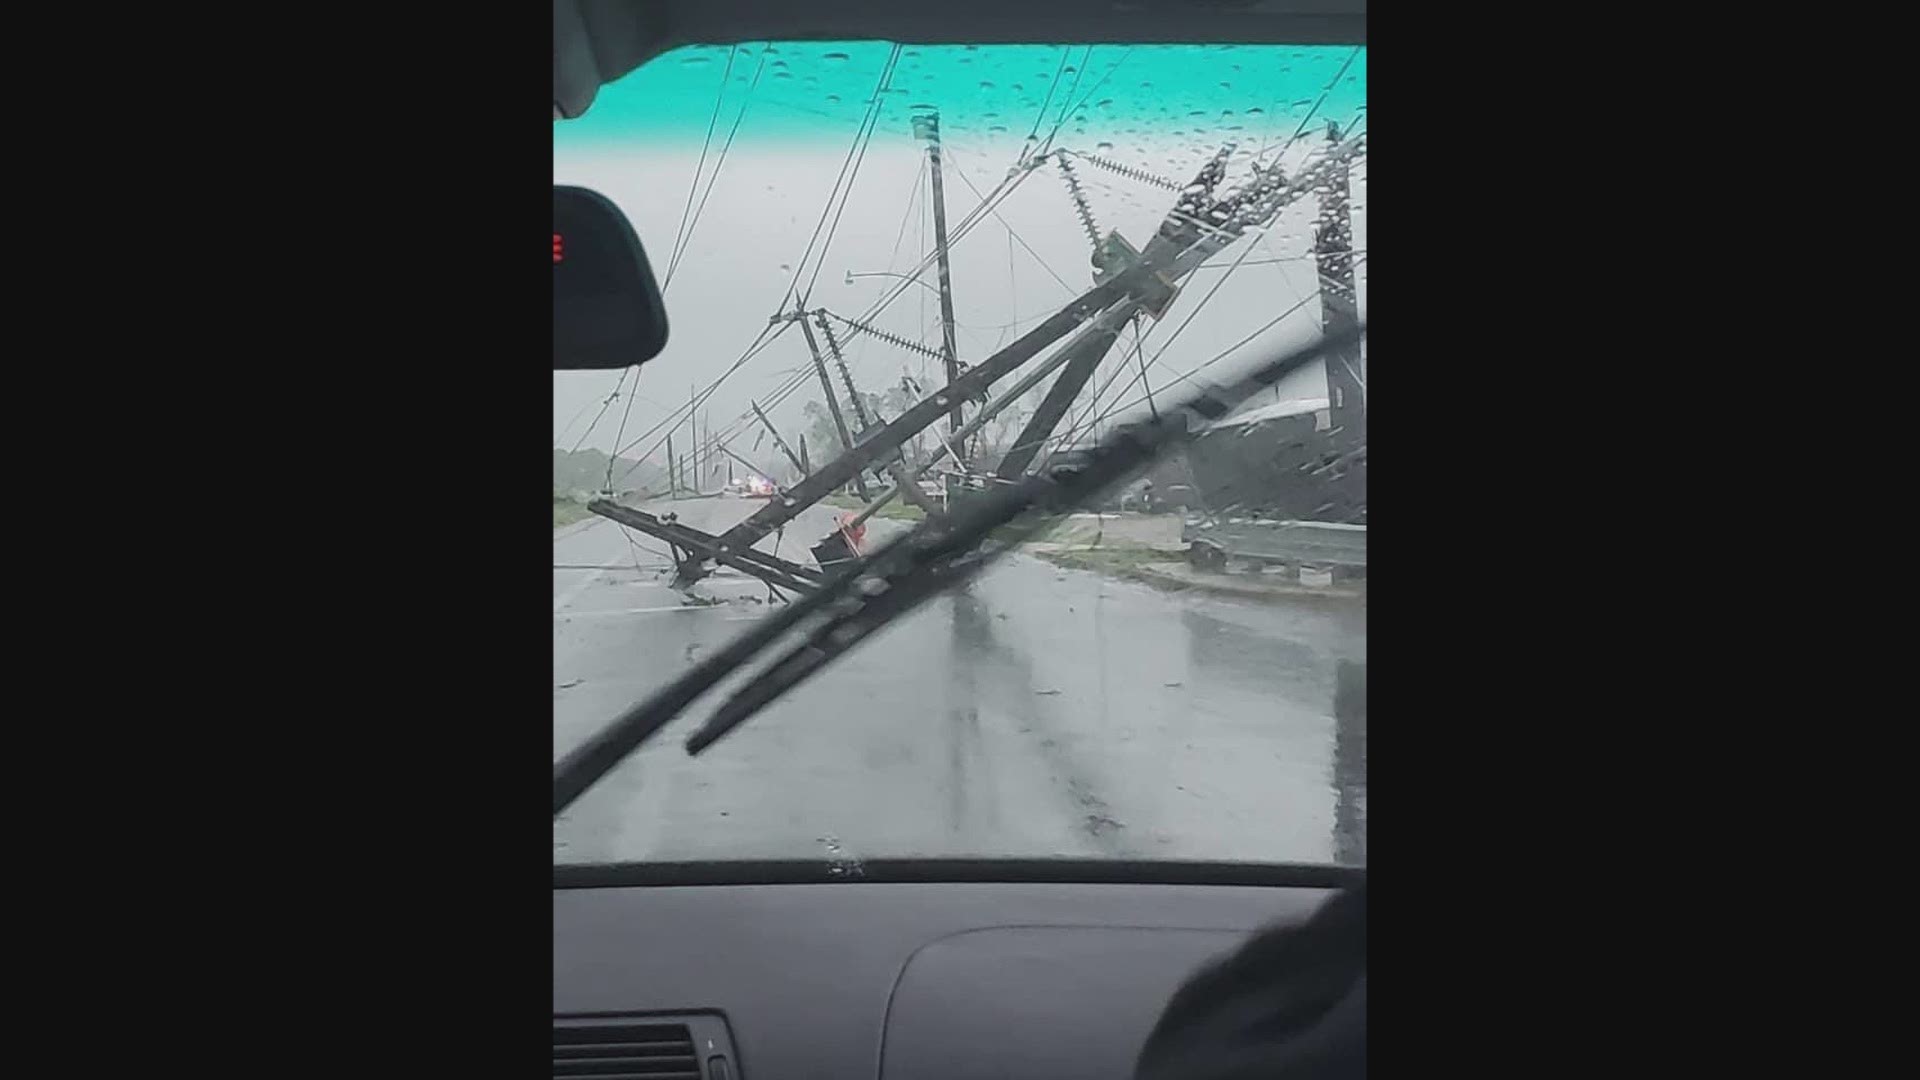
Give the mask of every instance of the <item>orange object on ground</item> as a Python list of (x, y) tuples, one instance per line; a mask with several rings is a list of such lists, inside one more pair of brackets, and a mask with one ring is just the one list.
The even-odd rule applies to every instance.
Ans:
[(856, 515), (849, 513), (840, 513), (836, 519), (837, 527), (846, 537), (850, 545), (857, 553), (861, 548), (864, 538), (866, 527), (864, 522), (853, 524)]

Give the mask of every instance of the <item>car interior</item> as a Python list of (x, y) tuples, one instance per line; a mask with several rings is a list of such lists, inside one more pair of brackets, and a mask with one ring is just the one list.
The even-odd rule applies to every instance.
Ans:
[[(680, 1078), (687, 1080), (955, 1077), (1111, 1078), (1131, 1076), (1147, 1036), (1181, 983), (1264, 928), (1303, 922), (1337, 891), (1365, 884), (1365, 866), (1237, 861), (932, 857), (923, 859), (646, 861), (555, 865), (553, 887), (553, 1076)], [(553, 115), (556, 127), (590, 115), (601, 89), (679, 45), (761, 41), (881, 41), (901, 43), (1233, 43), (1365, 46), (1365, 0), (979, 0), (953, 5), (864, 0), (554, 0)], [(610, 369), (653, 356), (689, 315), (659, 297), (663, 238), (635, 234), (616, 210), (588, 190), (555, 185), (555, 264), (568, 267), (602, 282), (581, 291), (556, 284), (555, 369)], [(595, 762), (556, 777), (556, 813), (645, 737), (631, 734), (594, 744)]]

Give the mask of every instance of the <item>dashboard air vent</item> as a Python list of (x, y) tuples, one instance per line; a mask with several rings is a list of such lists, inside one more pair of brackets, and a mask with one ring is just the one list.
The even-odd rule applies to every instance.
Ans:
[(554, 1078), (589, 1077), (598, 1080), (705, 1080), (688, 1024), (609, 1020), (556, 1022), (553, 1033), (553, 1074)]

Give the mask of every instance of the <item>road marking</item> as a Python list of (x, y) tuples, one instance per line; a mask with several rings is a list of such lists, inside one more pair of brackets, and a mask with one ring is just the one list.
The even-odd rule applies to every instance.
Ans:
[[(707, 605), (676, 605), (670, 606), (568, 612), (563, 616), (570, 619), (660, 613), (707, 610)], [(563, 617), (560, 611), (556, 606), (555, 617)]]
[(553, 539), (555, 543), (580, 535), (592, 528), (611, 520), (596, 515), (590, 518), (564, 526), (555, 531)]
[(617, 568), (622, 564), (617, 560), (602, 565), (600, 570), (589, 573), (554, 599), (553, 609), (556, 614), (569, 604), (584, 590), (600, 580), (605, 570)]

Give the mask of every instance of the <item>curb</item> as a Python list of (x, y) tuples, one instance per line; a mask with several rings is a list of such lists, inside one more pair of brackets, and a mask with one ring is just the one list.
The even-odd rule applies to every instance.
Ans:
[(1190, 591), (1239, 599), (1272, 602), (1299, 600), (1365, 604), (1365, 591), (1346, 588), (1264, 584), (1258, 585), (1236, 581), (1223, 574), (1222, 580), (1196, 579), (1155, 569), (1151, 566), (1088, 566), (1072, 560), (1073, 552), (1056, 545), (1033, 545), (1026, 552), (1053, 565), (1138, 582), (1164, 591), (1177, 592)]
[(1280, 601), (1309, 600), (1348, 603), (1357, 602), (1365, 604), (1366, 592), (1348, 588), (1318, 587), (1299, 585), (1256, 585), (1234, 582), (1229, 578), (1219, 581), (1190, 578), (1158, 571), (1148, 567), (1139, 569), (1132, 574), (1133, 579), (1172, 590), (1189, 590), (1244, 599)]

